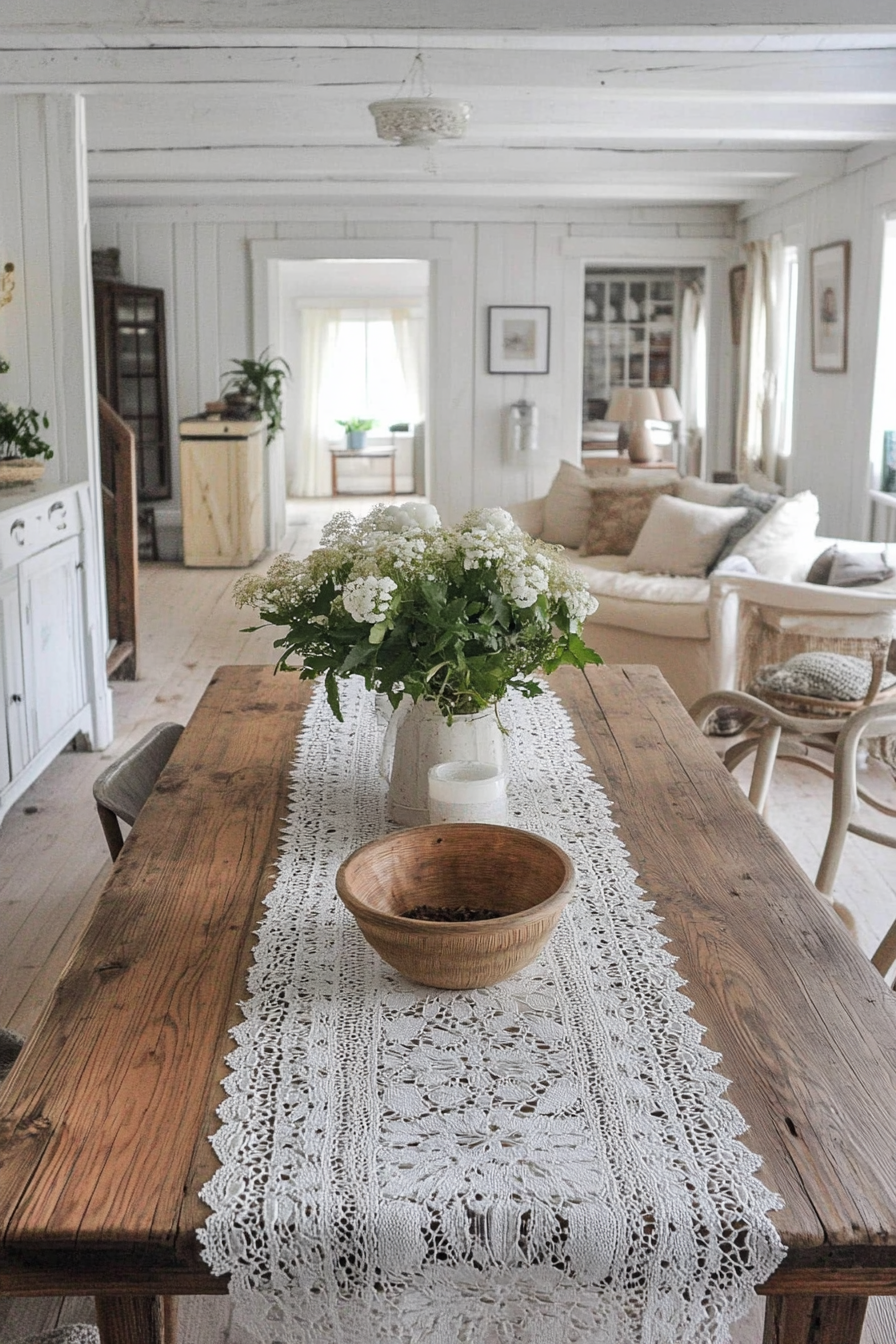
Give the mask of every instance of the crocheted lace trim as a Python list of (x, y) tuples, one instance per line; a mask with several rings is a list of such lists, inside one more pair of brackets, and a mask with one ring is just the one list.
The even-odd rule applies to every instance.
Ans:
[(342, 691), (345, 725), (338, 725), (316, 691), (301, 737), (280, 870), (263, 919), (220, 1115), (223, 1124), (211, 1141), (222, 1165), (202, 1193), (213, 1212), (200, 1236), (211, 1271), (229, 1275), (237, 1318), (265, 1344), (322, 1339), (339, 1344), (604, 1344), (716, 1344), (754, 1302), (753, 1287), (767, 1279), (785, 1252), (766, 1212), (781, 1204), (753, 1175), (761, 1161), (735, 1138), (746, 1129), (706, 1048), (649, 903), (642, 898), (602, 793), (577, 751), (569, 718), (551, 692), (531, 702), (514, 695), (502, 702), (501, 719), (511, 731), (511, 820), (561, 844), (576, 863), (579, 889), (547, 948), (534, 965), (492, 989), (460, 992), (413, 986), (379, 960), (335, 895), (334, 871), (350, 851), (383, 833), (384, 786), (376, 771), (380, 736), (371, 696), (354, 683)]

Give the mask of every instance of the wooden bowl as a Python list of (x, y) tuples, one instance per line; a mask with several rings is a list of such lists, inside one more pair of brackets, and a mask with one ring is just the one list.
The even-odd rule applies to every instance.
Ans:
[[(341, 866), (336, 877), (337, 893), (356, 920), (364, 937), (385, 961), (412, 981), (436, 987), (463, 989), (494, 985), (532, 962), (548, 941), (570, 896), (575, 879), (574, 865), (562, 849), (536, 834), (514, 828), (472, 823), (454, 823), (411, 828), (387, 835), (356, 850)], [(459, 922), (406, 917), (409, 910), (420, 907), (443, 910), (473, 909), (497, 912), (495, 917)]]

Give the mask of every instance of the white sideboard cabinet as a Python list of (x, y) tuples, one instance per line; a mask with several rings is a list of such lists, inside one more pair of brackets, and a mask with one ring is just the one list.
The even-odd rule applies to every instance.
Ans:
[(84, 523), (85, 493), (77, 487), (47, 488), (38, 491), (0, 493), (0, 688), (4, 710), (0, 746), (0, 818), (64, 747), (79, 735), (89, 742), (92, 726), (87, 669), (87, 638), (84, 614)]

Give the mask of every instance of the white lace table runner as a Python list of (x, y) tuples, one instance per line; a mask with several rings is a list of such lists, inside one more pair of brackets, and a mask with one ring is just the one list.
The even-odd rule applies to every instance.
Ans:
[(335, 869), (351, 850), (383, 833), (384, 785), (376, 773), (380, 738), (371, 697), (354, 678), (342, 691), (345, 725), (339, 726), (316, 691), (299, 744), (294, 793), (277, 880), (263, 921), (220, 1114), (223, 1125), (211, 1141), (223, 1165), (201, 1193), (214, 1211), (200, 1236), (213, 1273), (228, 1274), (238, 1320), (266, 1344), (686, 1344), (728, 1340), (728, 1324), (746, 1312), (784, 1252), (766, 1211), (781, 1204), (753, 1175), (760, 1162), (735, 1137), (745, 1129), (692, 1019), (673, 962), (611, 822), (607, 801), (575, 747), (570, 719), (552, 693), (528, 702), (515, 695), (502, 702), (502, 720), (510, 729), (512, 820), (561, 844), (577, 864), (578, 893), (537, 963), (495, 988), (463, 992), (427, 989), (404, 981), (370, 949), (335, 894)]

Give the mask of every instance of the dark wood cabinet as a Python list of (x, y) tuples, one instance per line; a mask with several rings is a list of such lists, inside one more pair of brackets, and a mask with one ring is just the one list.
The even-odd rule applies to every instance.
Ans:
[(166, 365), (164, 294), (162, 290), (136, 286), (116, 281), (95, 281), (95, 304), (97, 368), (99, 392), (133, 431), (135, 436), (138, 498), (146, 502), (170, 499), (172, 492), (170, 438)]

